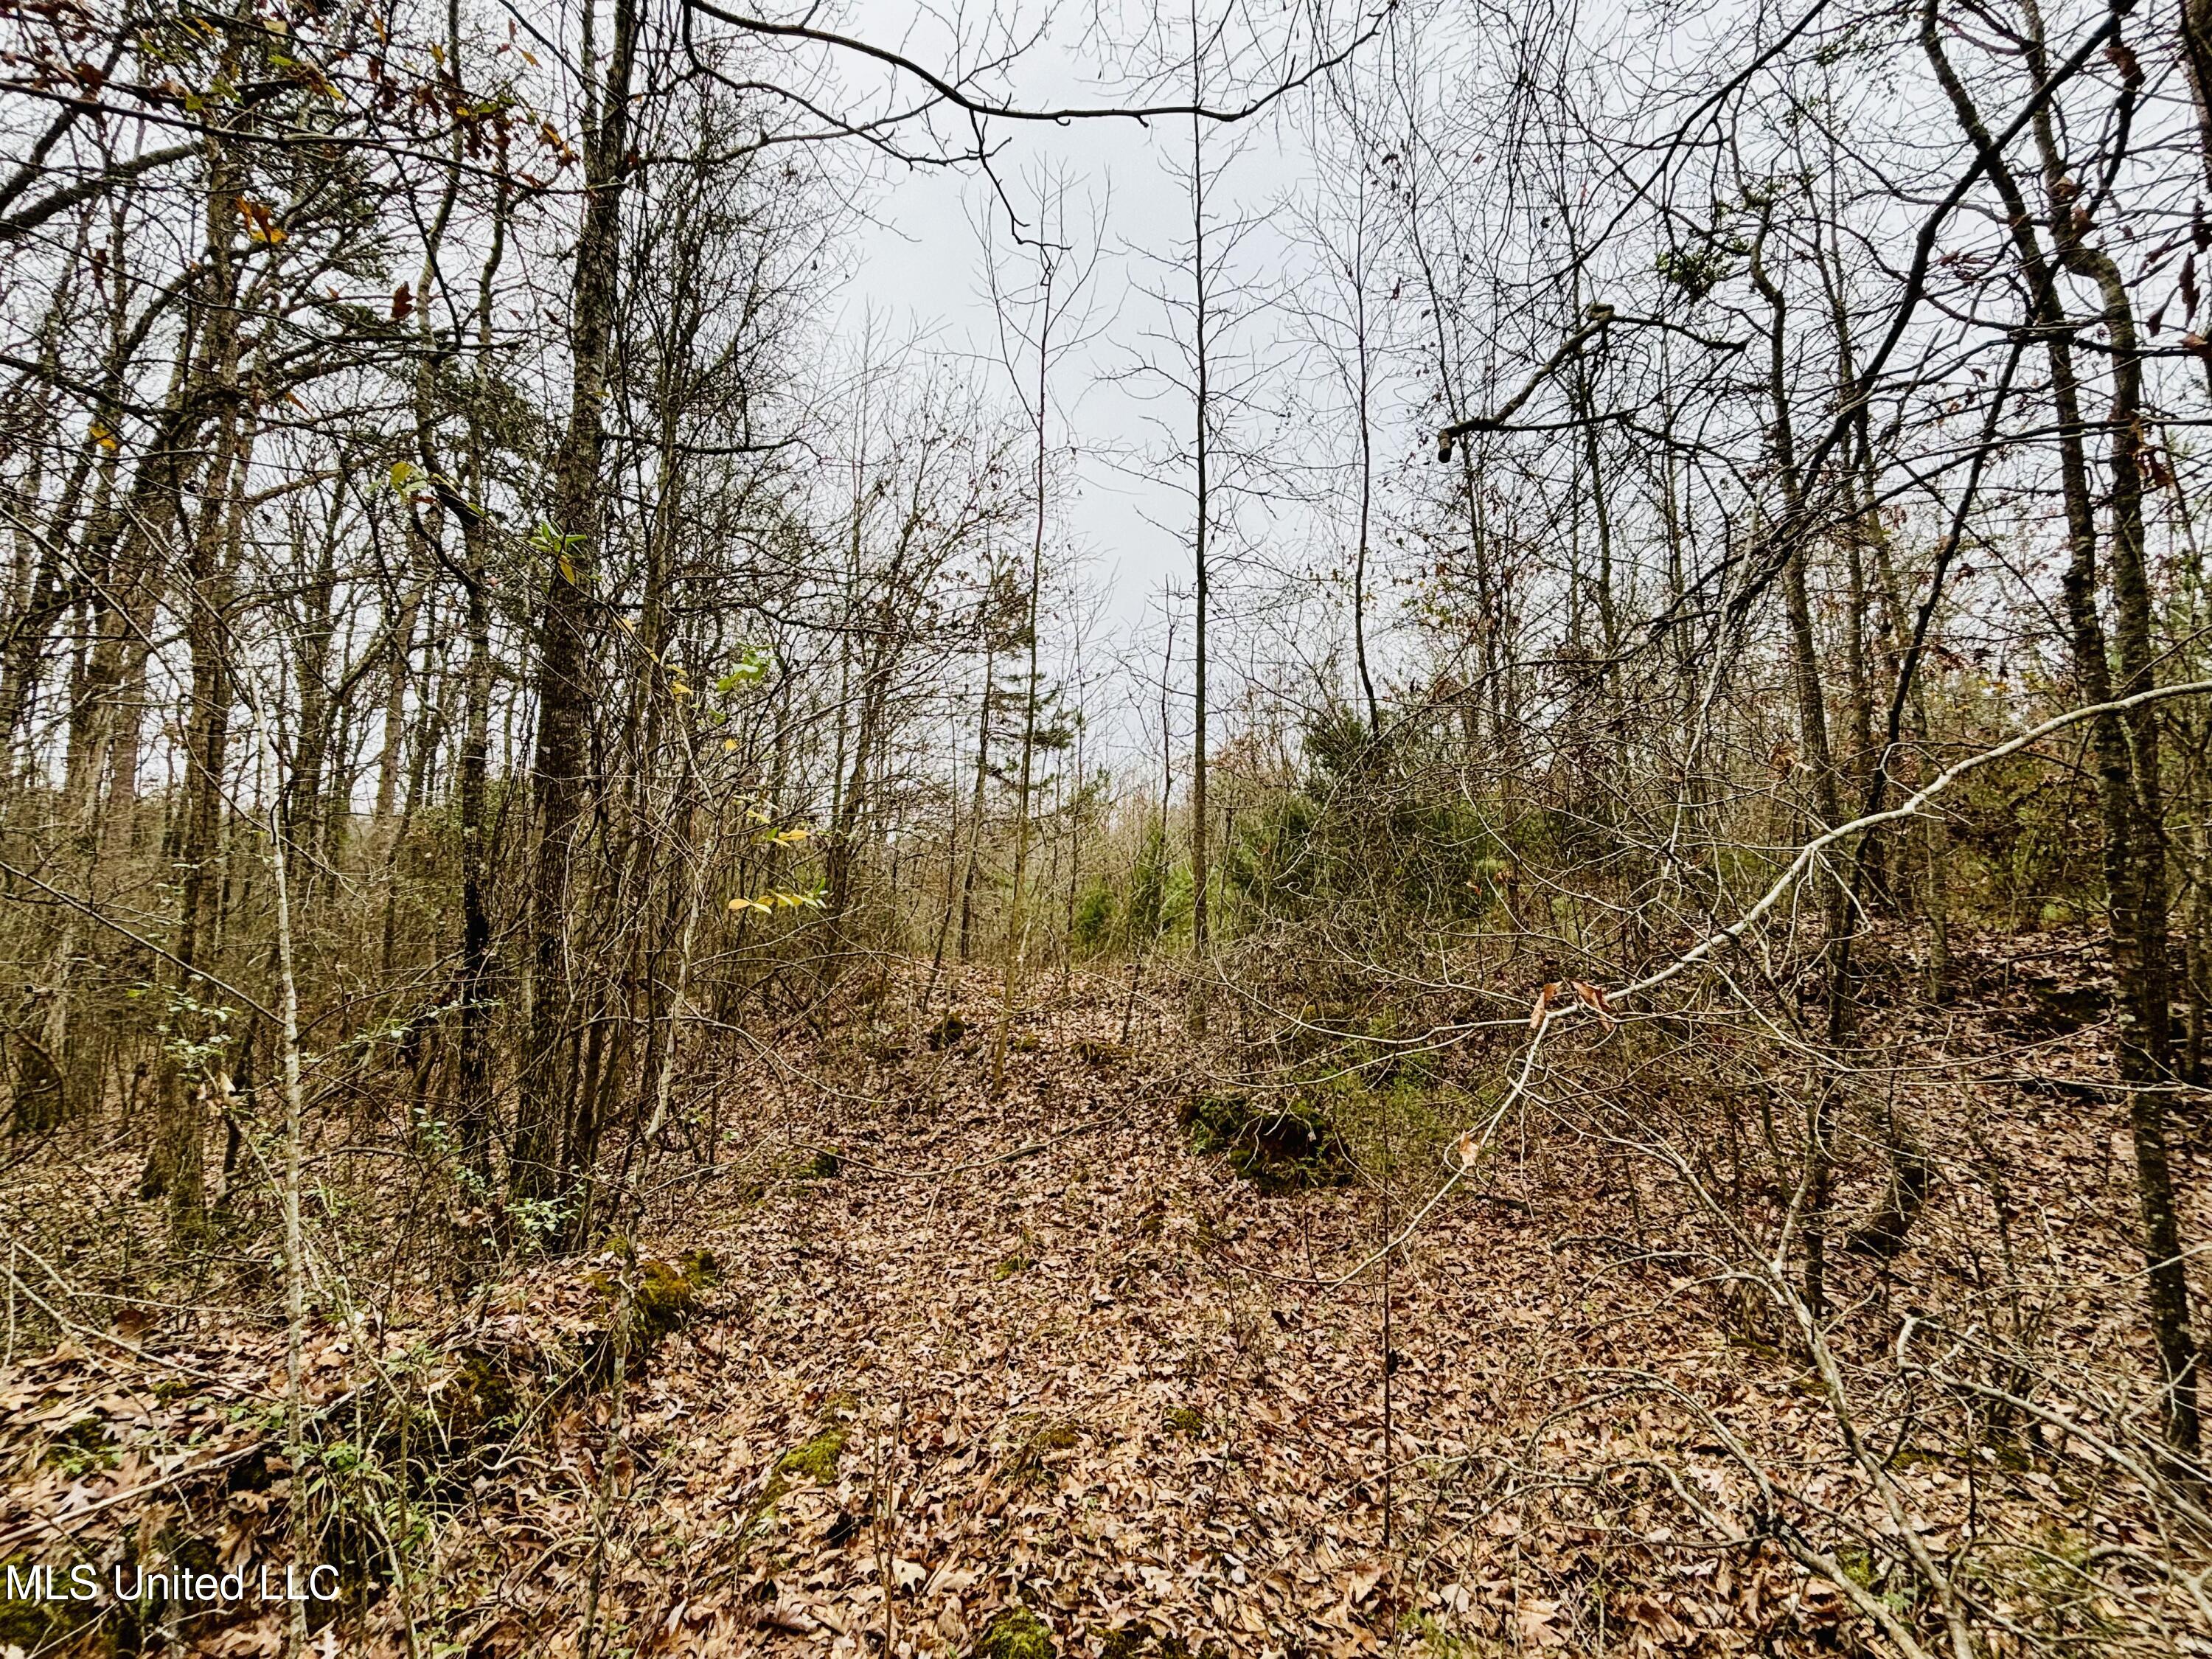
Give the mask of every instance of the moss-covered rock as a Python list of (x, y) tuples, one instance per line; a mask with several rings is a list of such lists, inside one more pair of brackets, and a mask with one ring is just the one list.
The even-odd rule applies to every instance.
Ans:
[(617, 1239), (611, 1249), (618, 1263), (584, 1273), (580, 1285), (565, 1282), (551, 1288), (570, 1321), (532, 1321), (446, 1353), (452, 1367), (436, 1386), (436, 1435), (469, 1443), (497, 1437), (544, 1410), (556, 1397), (592, 1394), (611, 1382), (619, 1360), (631, 1379), (648, 1375), (663, 1340), (710, 1316), (708, 1293), (722, 1281), (721, 1266), (711, 1250), (696, 1249), (671, 1259), (629, 1256), (627, 1241)]
[(1224, 1157), (1239, 1175), (1271, 1191), (1344, 1183), (1352, 1173), (1344, 1143), (1325, 1106), (1309, 1093), (1269, 1093), (1263, 1095), (1203, 1093), (1193, 1096), (1182, 1108), (1182, 1121), (1194, 1152)]
[(647, 1345), (690, 1322), (696, 1316), (701, 1296), (720, 1280), (720, 1265), (712, 1252), (702, 1249), (687, 1253), (676, 1264), (655, 1258), (641, 1262), (635, 1304), (641, 1335)]
[(1082, 1443), (1082, 1430), (1062, 1418), (1048, 1418), (1033, 1413), (1023, 1413), (1006, 1423), (1006, 1450), (998, 1464), (998, 1474), (1012, 1487), (1052, 1482), (1056, 1468), (1067, 1461), (1065, 1454)]
[(975, 1648), (972, 1659), (1057, 1659), (1058, 1650), (1048, 1627), (1030, 1609), (1018, 1605), (1003, 1609), (987, 1624)]
[(515, 1421), (523, 1403), (519, 1377), (525, 1369), (515, 1354), (490, 1349), (472, 1349), (463, 1352), (454, 1370), (439, 1388), (442, 1432), (465, 1443), (500, 1430)]
[(1067, 1460), (1062, 1455), (1080, 1443), (1081, 1432), (1074, 1423), (1039, 1414), (1024, 1414), (1011, 1419), (1006, 1454), (1001, 1464), (1002, 1477), (1016, 1486), (1046, 1482), (1053, 1479), (1055, 1468)]

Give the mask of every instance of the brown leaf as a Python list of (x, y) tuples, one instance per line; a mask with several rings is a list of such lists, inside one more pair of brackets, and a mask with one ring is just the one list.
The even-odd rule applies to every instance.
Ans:
[(1550, 1623), (1559, 1608), (1556, 1601), (1542, 1598), (1528, 1598), (1520, 1601), (1515, 1612), (1516, 1626), (1523, 1642), (1541, 1648), (1548, 1649), (1565, 1646), (1566, 1638)]
[(1578, 1000), (1596, 1013), (1606, 1030), (1611, 1030), (1619, 1024), (1601, 989), (1588, 982), (1576, 981), (1571, 982), (1571, 989)]

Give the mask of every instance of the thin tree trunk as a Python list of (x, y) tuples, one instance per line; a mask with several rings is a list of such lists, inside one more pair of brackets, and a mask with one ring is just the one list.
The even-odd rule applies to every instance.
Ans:
[(996, 665), (995, 653), (987, 650), (978, 721), (977, 750), (970, 815), (969, 846), (961, 888), (957, 957), (963, 966), (970, 963), (975, 892), (983, 834), (992, 709)]
[(1200, 979), (1192, 1006), (1193, 1026), (1202, 1032), (1205, 1023), (1204, 976), (1209, 950), (1209, 870), (1207, 663), (1210, 579), (1209, 557), (1210, 501), (1209, 452), (1211, 409), (1208, 275), (1206, 262), (1206, 201), (1201, 123), (1194, 116), (1191, 132), (1194, 365), (1195, 368), (1194, 575), (1194, 599), (1192, 698), (1194, 716), (1190, 823), (1193, 889), (1193, 947)]

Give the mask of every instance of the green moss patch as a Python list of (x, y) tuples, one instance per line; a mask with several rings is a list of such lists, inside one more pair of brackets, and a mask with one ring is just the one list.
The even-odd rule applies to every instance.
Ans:
[(848, 1430), (842, 1425), (832, 1425), (807, 1441), (785, 1453), (776, 1465), (780, 1474), (805, 1475), (824, 1486), (835, 1481), (837, 1466), (848, 1437)]
[[(67, 1600), (10, 1599), (0, 1595), (0, 1650), (12, 1649), (27, 1652), (51, 1651), (61, 1640), (100, 1615), (99, 1605)], [(14, 1571), (20, 1584), (29, 1583), (40, 1564), (26, 1553), (16, 1553), (0, 1559), (0, 1571)], [(66, 1599), (70, 1584), (70, 1563), (50, 1564), (57, 1593)]]
[(1239, 1176), (1272, 1191), (1343, 1184), (1352, 1175), (1344, 1142), (1325, 1105), (1309, 1092), (1263, 1094), (1203, 1093), (1193, 1096), (1185, 1104), (1180, 1116), (1194, 1152), (1224, 1157)]
[(973, 1651), (973, 1659), (1057, 1659), (1058, 1650), (1048, 1628), (1032, 1611), (1017, 1605), (1000, 1611), (986, 1626)]
[(690, 1251), (675, 1264), (659, 1259), (649, 1259), (641, 1264), (635, 1304), (645, 1339), (648, 1344), (687, 1324), (696, 1316), (701, 1295), (718, 1283), (721, 1275), (717, 1260), (709, 1250)]

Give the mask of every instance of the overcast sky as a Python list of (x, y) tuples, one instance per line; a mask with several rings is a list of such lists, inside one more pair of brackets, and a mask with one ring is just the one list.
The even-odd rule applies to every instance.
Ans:
[[(1059, 412), (1053, 439), (1077, 446), (1079, 498), (1068, 518), (1091, 586), (1104, 596), (1107, 620), (1125, 630), (1147, 625), (1164, 582), (1188, 589), (1189, 502), (1175, 482), (1150, 476), (1144, 459), (1164, 453), (1163, 421), (1187, 431), (1191, 417), (1188, 399), (1142, 396), (1126, 377), (1168, 325), (1159, 305), (1142, 290), (1176, 278), (1146, 261), (1146, 253), (1170, 253), (1188, 239), (1188, 197), (1164, 164), (1161, 144), (1188, 145), (1188, 123), (1093, 119), (1060, 125), (1004, 122), (993, 125), (994, 169), (1018, 204), (1021, 182), (1056, 168), (1103, 209), (1102, 256), (1093, 279), (1094, 337), (1054, 372)], [(975, 216), (995, 198), (989, 182), (972, 169), (915, 169), (890, 174), (876, 201), (879, 224), (864, 234), (840, 330), (854, 329), (867, 311), (951, 349), (995, 352), (995, 330)], [(1100, 83), (1096, 60), (1062, 29), (1023, 55), (1013, 74), (1014, 97), (1114, 106), (1131, 101), (1130, 92)], [(1292, 138), (1271, 119), (1258, 141), (1243, 143), (1225, 181), (1230, 208), (1261, 211), (1295, 189), (1304, 166)], [(908, 40), (917, 58), (936, 64), (928, 36), (915, 32), (915, 7), (897, 0), (863, 0), (848, 27), (871, 40)]]

